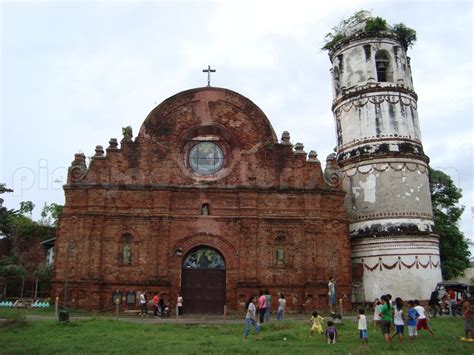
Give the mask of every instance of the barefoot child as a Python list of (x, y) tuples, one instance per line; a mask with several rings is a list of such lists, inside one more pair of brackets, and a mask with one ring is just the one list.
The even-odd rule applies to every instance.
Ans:
[(335, 344), (337, 335), (337, 331), (332, 321), (328, 321), (328, 326), (325, 333), (325, 336), (327, 340), (328, 344)]
[(360, 310), (359, 308), (358, 323), (358, 327), (360, 336), (361, 344), (368, 344), (368, 333), (367, 322), (365, 314), (365, 311), (362, 307)]
[(404, 325), (405, 321), (405, 317), (403, 311), (403, 303), (401, 298), (397, 297), (395, 300), (394, 315), (394, 323), (396, 330), (396, 334), (398, 337), (400, 343), (404, 342), (403, 341)]
[(381, 321), (380, 314), (380, 310), (382, 306), (382, 305), (379, 299), (377, 297), (374, 301), (374, 315), (373, 319), (374, 331), (376, 330), (376, 327), (380, 327), (380, 319)]
[(417, 323), (417, 331), (422, 330), (420, 329), (428, 330), (433, 337), (434, 334), (432, 330), (429, 326), (427, 320), (424, 307), (420, 305), (418, 300), (414, 300), (415, 308), (419, 315), (419, 317)]
[(417, 335), (416, 324), (417, 326), (417, 320), (419, 316), (419, 314), (415, 308), (414, 305), (414, 301), (411, 300), (407, 303), (409, 304), (409, 308), (407, 314), (408, 321), (407, 319), (407, 321), (408, 333), (410, 341), (413, 341)]
[(320, 334), (323, 334), (324, 332), (322, 327), (322, 323), (324, 320), (324, 318), (320, 316), (319, 316), (317, 311), (313, 311), (312, 314), (311, 320), (310, 321), (311, 327), (311, 331), (310, 336), (312, 337), (314, 332), (316, 332)]

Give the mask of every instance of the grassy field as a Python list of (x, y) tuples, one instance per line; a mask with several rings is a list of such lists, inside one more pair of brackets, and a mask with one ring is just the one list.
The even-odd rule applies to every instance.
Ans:
[(432, 337), (426, 333), (422, 333), (414, 343), (405, 342), (401, 345), (396, 341), (390, 346), (386, 345), (379, 331), (374, 332), (369, 329), (369, 345), (365, 349), (359, 345), (357, 323), (348, 321), (338, 327), (340, 337), (335, 345), (324, 344), (322, 336), (309, 337), (309, 327), (307, 322), (296, 321), (272, 322), (262, 325), (261, 340), (255, 341), (252, 334), (245, 343), (242, 339), (244, 324), (210, 325), (147, 324), (138, 324), (108, 319), (95, 318), (88, 320), (73, 321), (66, 325), (57, 324), (53, 321), (41, 320), (26, 322), (22, 311), (10, 310), (0, 310), (0, 316), (14, 319), (0, 327), (0, 354), (21, 354), (25, 353), (40, 354), (65, 353), (149, 353), (172, 354), (219, 354), (238, 353), (255, 354), (259, 353), (278, 354), (311, 353), (376, 354), (404, 354), (408, 353), (427, 354), (453, 353), (462, 354), (474, 354), (474, 343), (466, 343), (458, 340), (463, 333), (463, 323), (461, 319), (444, 318), (431, 321), (431, 325), (436, 334)]

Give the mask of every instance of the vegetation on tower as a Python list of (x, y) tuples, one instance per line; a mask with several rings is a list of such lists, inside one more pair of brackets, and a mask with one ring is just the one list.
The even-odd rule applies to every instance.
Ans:
[(406, 50), (416, 42), (416, 31), (401, 23), (391, 26), (387, 24), (386, 20), (380, 17), (372, 17), (369, 11), (361, 10), (354, 13), (351, 17), (342, 20), (339, 24), (332, 28), (332, 32), (327, 33), (324, 40), (324, 45), (321, 49), (325, 50), (332, 51), (336, 46), (349, 40), (362, 35), (377, 35), (381, 33), (396, 36)]

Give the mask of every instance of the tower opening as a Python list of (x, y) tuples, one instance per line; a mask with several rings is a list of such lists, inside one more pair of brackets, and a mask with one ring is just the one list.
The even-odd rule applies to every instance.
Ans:
[(380, 82), (386, 82), (393, 81), (393, 77), (390, 65), (390, 60), (387, 51), (383, 50), (378, 50), (375, 56), (375, 57), (377, 76), (377, 81)]

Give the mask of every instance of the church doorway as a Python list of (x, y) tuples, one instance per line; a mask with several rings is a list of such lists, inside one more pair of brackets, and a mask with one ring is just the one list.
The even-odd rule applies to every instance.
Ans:
[(217, 250), (207, 247), (198, 247), (190, 252), (184, 260), (182, 272), (182, 286), (181, 288), (184, 300), (183, 307), (185, 313), (196, 314), (223, 314), (226, 297), (226, 278), (225, 263), (223, 257)]

